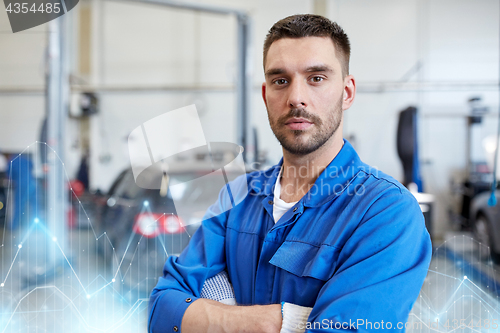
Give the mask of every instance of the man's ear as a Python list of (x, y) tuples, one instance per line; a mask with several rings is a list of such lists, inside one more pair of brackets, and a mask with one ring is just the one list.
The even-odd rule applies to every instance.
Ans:
[(351, 106), (354, 101), (355, 96), (356, 92), (356, 85), (354, 77), (351, 75), (349, 75), (344, 78), (344, 84), (343, 99), (342, 110), (347, 110)]
[(267, 109), (266, 89), (266, 84), (264, 81), (262, 84), (262, 97), (266, 106)]

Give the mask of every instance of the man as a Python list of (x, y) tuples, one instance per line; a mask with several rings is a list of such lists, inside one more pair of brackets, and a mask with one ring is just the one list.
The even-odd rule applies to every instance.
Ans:
[[(418, 205), (412, 195), (394, 179), (362, 163), (351, 145), (342, 138), (343, 112), (353, 104), (356, 89), (355, 81), (348, 71), (350, 48), (347, 36), (339, 26), (320, 16), (312, 15), (295, 15), (277, 22), (270, 30), (264, 45), (264, 62), (265, 82), (262, 86), (262, 94), (268, 113), (271, 128), (283, 147), (283, 158), (279, 164), (263, 172), (256, 172), (236, 180), (234, 186), (247, 182), (250, 191), (241, 203), (228, 211), (227, 188), (222, 189), (219, 199), (208, 213), (226, 211), (204, 222), (180, 257), (170, 257), (165, 266), (164, 275), (151, 295), (149, 332), (278, 332), (291, 324), (282, 318), (281, 309), (293, 305), (309, 308), (306, 315), (299, 310), (296, 314), (306, 319), (291, 328), (309, 332), (342, 331), (373, 331), (373, 326), (401, 331), (426, 275), (431, 255), (431, 243)], [(238, 306), (233, 306), (200, 297), (205, 283), (221, 272), (227, 272)]]

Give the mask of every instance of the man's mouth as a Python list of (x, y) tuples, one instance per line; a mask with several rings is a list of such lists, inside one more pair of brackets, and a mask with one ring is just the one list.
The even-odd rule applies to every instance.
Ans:
[(292, 130), (304, 130), (308, 128), (314, 124), (310, 121), (304, 118), (291, 118), (285, 122), (285, 126)]

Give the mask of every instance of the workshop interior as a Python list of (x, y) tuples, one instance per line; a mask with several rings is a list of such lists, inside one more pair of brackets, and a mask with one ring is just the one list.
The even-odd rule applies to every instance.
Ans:
[[(268, 29), (279, 19), (298, 13), (320, 14), (338, 23), (348, 34), (351, 44), (350, 73), (356, 78), (356, 101), (343, 115), (343, 135), (366, 163), (395, 178), (409, 189), (419, 203), (433, 246), (433, 256), (426, 279), (408, 318), (407, 332), (497, 332), (500, 316), (500, 151), (500, 2), (489, 0), (188, 0), (79, 0), (60, 17), (14, 33), (6, 6), (0, 10), (0, 332), (147, 332), (149, 296), (170, 256), (179, 256), (201, 224), (205, 212), (226, 182), (251, 171), (264, 170), (280, 162), (283, 150), (270, 128), (262, 93), (262, 46)], [(163, 148), (175, 157), (154, 156), (149, 146), (154, 136), (172, 138)], [(189, 126), (177, 124), (174, 110), (186, 110)], [(151, 138), (146, 149), (141, 140)], [(208, 149), (189, 149), (198, 145)]]

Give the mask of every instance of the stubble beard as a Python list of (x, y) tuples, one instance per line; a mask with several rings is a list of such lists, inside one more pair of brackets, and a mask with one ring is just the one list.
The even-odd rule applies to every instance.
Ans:
[[(268, 116), (271, 128), (274, 134), (284, 149), (295, 155), (306, 155), (315, 151), (324, 145), (335, 133), (338, 129), (342, 120), (342, 106), (343, 102), (341, 97), (337, 103), (328, 114), (329, 115), (325, 122), (315, 115), (302, 108), (292, 108), (289, 113), (279, 118), (275, 122), (271, 119), (268, 112)], [(306, 134), (309, 130), (288, 130), (285, 125), (286, 121), (294, 117), (300, 117), (306, 119), (311, 122), (316, 129), (314, 133), (309, 138)], [(289, 136), (291, 132), (292, 137)]]

